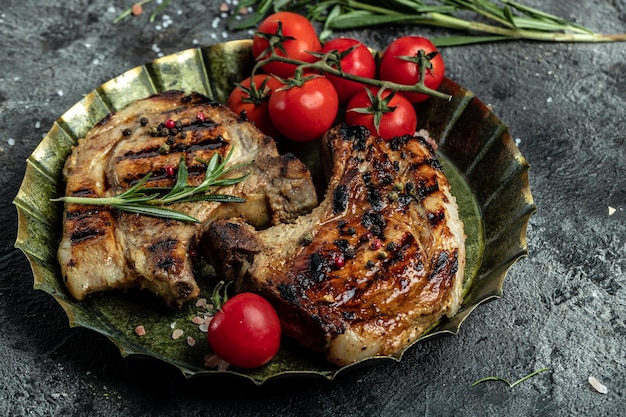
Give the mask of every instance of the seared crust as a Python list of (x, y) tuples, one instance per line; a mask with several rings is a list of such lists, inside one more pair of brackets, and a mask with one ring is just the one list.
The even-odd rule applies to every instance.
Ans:
[[(65, 164), (66, 195), (100, 197), (117, 195), (151, 173), (147, 186), (172, 186), (181, 157), (189, 169), (189, 184), (197, 185), (203, 180), (205, 167), (199, 160), (209, 161), (216, 152), (224, 157), (233, 149), (229, 164), (252, 163), (247, 167), (232, 172), (233, 177), (249, 172), (249, 177), (241, 183), (212, 191), (246, 197), (246, 203), (225, 203), (202, 202), (175, 204), (170, 207), (201, 220), (199, 225), (126, 213), (104, 207), (67, 204), (63, 225), (63, 233), (58, 255), (64, 279), (71, 294), (79, 300), (94, 292), (135, 287), (147, 288), (161, 297), (169, 305), (179, 305), (198, 295), (199, 289), (193, 275), (189, 251), (201, 235), (206, 224), (217, 218), (238, 216), (256, 227), (263, 227), (292, 219), (311, 210), (318, 202), (309, 172), (301, 162), (292, 156), (279, 155), (273, 139), (264, 135), (249, 122), (240, 118), (225, 107), (199, 94), (171, 91), (137, 101), (124, 110), (109, 115), (80, 140)], [(167, 120), (175, 121), (175, 126), (168, 126)]]
[(415, 340), (444, 315), (453, 316), (460, 305), (465, 257), (463, 226), (438, 158), (424, 139), (408, 136), (388, 142), (370, 135), (364, 128), (341, 125), (326, 134), (323, 145), (332, 173), (326, 195), (321, 205), (292, 224), (275, 226), (259, 232), (241, 222), (219, 221), (209, 225), (207, 243), (216, 242), (208, 251), (223, 261), (215, 264), (227, 276), (241, 281), (243, 288), (259, 292), (271, 300), (279, 312), (284, 331), (307, 347), (324, 352), (330, 361), (342, 365), (370, 356), (395, 354)]

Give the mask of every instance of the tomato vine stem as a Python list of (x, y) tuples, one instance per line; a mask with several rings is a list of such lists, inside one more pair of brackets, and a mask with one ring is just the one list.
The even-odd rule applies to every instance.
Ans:
[[(358, 76), (342, 71), (338, 64), (338, 68), (328, 62), (329, 60), (334, 63), (338, 62), (342, 56), (338, 50), (332, 50), (324, 54), (318, 54), (310, 53), (321, 59), (311, 63), (279, 55), (276, 51), (277, 48), (282, 50), (281, 37), (273, 37), (263, 33), (257, 33), (269, 41), (269, 46), (260, 56), (270, 55), (257, 61), (252, 70), (252, 76), (260, 71), (263, 66), (272, 62), (278, 62), (296, 65), (295, 75), (289, 80), (280, 79), (289, 86), (296, 86), (302, 84), (305, 72), (317, 74), (323, 73), (332, 75), (384, 90), (388, 90), (419, 93), (450, 101), (452, 96), (430, 88), (425, 85), (425, 78), (426, 72), (430, 66), (430, 61), (435, 55), (427, 54), (421, 49), (415, 57), (405, 57), (418, 65), (420, 76), (418, 83), (412, 85), (400, 84), (389, 81)], [(250, 87), (255, 89), (253, 82)]]

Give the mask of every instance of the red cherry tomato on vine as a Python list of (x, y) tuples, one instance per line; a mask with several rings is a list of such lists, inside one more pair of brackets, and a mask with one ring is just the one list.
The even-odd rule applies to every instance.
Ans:
[[(417, 127), (417, 116), (412, 104), (404, 97), (398, 93), (393, 96), (386, 105), (379, 105), (376, 100), (378, 89), (371, 89), (369, 95), (367, 90), (364, 90), (353, 97), (349, 102), (347, 106), (346, 117), (346, 123), (352, 125), (361, 125), (367, 127), (373, 135), (377, 135), (386, 140), (390, 140), (394, 137), (406, 135), (413, 135)], [(381, 99), (386, 100), (392, 91), (387, 90), (382, 92)], [(377, 130), (375, 122), (377, 112), (379, 112), (380, 122)]]
[(258, 74), (254, 76), (254, 83), (256, 87), (258, 96), (250, 90), (251, 77), (245, 79), (234, 88), (229, 97), (227, 104), (229, 108), (239, 115), (245, 110), (248, 119), (253, 122), (264, 134), (275, 138), (279, 136), (279, 133), (270, 120), (268, 109), (269, 98), (276, 88), (283, 84), (275, 78), (265, 74)]
[[(351, 48), (357, 46), (354, 50), (340, 60), (341, 70), (346, 73), (367, 78), (374, 78), (376, 73), (376, 64), (373, 56), (369, 49), (358, 40), (349, 38), (339, 38), (327, 41), (321, 51), (325, 53), (335, 50), (341, 53)], [(336, 89), (339, 97), (339, 102), (345, 104), (353, 96), (364, 89), (363, 84), (328, 74), (324, 75), (332, 82)]]
[[(435, 55), (429, 60), (432, 68), (426, 69), (424, 82), (426, 86), (432, 89), (438, 89), (444, 78), (445, 65), (442, 57), (433, 43), (426, 38), (417, 36), (404, 36), (393, 41), (385, 50), (381, 59), (379, 75), (380, 79), (394, 82), (399, 84), (410, 85), (416, 84), (420, 78), (419, 68), (417, 63), (405, 60), (399, 57), (416, 57), (419, 50), (423, 50), (427, 56), (432, 53)], [(403, 92), (403, 95), (413, 103), (424, 101), (430, 97), (425, 94)]]
[(269, 103), (269, 111), (272, 122), (282, 134), (293, 141), (306, 142), (314, 140), (320, 137), (334, 124), (338, 111), (338, 96), (331, 82), (323, 76), (313, 75), (305, 77), (304, 83), (300, 86), (294, 86), (278, 89), (271, 95)]
[[(290, 12), (278, 12), (267, 17), (258, 27), (257, 32), (253, 37), (252, 52), (256, 60), (268, 58), (270, 54), (268, 36), (276, 35), (285, 37), (282, 43), (283, 50), (277, 45), (274, 49), (277, 54), (302, 61), (313, 62), (318, 59), (309, 52), (320, 52), (322, 47), (314, 27), (304, 16)], [(263, 66), (264, 71), (269, 74), (273, 74), (283, 78), (288, 78), (294, 75), (296, 65), (279, 62), (272, 62)], [(279, 22), (281, 27), (279, 32)]]
[(252, 368), (262, 366), (271, 360), (277, 353), (280, 345), (281, 333), (280, 322), (276, 312), (269, 302), (260, 296), (252, 293), (240, 293), (226, 301), (210, 322), (207, 334), (209, 344), (216, 355), (227, 362), (235, 366), (245, 368)]

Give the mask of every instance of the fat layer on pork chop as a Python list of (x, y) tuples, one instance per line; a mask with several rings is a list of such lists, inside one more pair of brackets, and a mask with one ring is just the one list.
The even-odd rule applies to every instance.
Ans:
[(365, 128), (340, 125), (327, 133), (323, 139), (322, 147), (331, 172), (328, 188), (322, 203), (310, 213), (289, 224), (281, 224), (259, 231), (238, 220), (220, 220), (210, 224), (202, 245), (220, 273), (239, 284), (242, 289), (256, 291), (271, 301), (278, 311), (284, 332), (305, 346), (325, 353), (329, 361), (343, 366), (371, 356), (397, 354), (444, 316), (453, 316), (459, 309), (465, 262), (465, 238), (456, 203), (437, 156), (429, 144), (421, 138), (409, 136), (386, 141), (371, 135)]
[(139, 287), (149, 289), (170, 305), (180, 305), (200, 293), (192, 272), (192, 263), (188, 254), (208, 224), (215, 219), (236, 217), (258, 228), (285, 222), (291, 222), (317, 205), (316, 193), (308, 168), (291, 154), (280, 155), (272, 138), (264, 135), (251, 123), (235, 114), (225, 107), (199, 94), (170, 91), (136, 101), (123, 110), (110, 114), (79, 140), (65, 164), (63, 172), (67, 196), (102, 197), (118, 195), (151, 173), (147, 187), (171, 187), (182, 156), (189, 171), (189, 185), (199, 185), (204, 178), (205, 166), (198, 160), (209, 161), (216, 152), (224, 157), (232, 150), (229, 164), (250, 164), (229, 174), (236, 177), (248, 172), (248, 177), (240, 183), (210, 191), (245, 198), (245, 203), (196, 202), (175, 204), (168, 207), (197, 218), (201, 223), (195, 224), (129, 213), (102, 206), (66, 204), (58, 256), (64, 281), (72, 296), (79, 300), (94, 292)]

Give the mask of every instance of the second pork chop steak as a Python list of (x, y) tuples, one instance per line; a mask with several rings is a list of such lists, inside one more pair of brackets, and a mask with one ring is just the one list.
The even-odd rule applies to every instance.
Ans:
[(422, 138), (409, 136), (386, 141), (371, 135), (365, 128), (340, 125), (327, 133), (322, 142), (322, 152), (331, 172), (325, 198), (311, 213), (300, 217), (293, 223), (278, 225), (259, 231), (239, 219), (219, 220), (210, 224), (201, 245), (219, 273), (237, 282), (239, 288), (260, 293), (276, 306), (285, 333), (309, 348), (325, 353), (329, 361), (343, 366), (371, 356), (397, 354), (444, 316), (453, 316), (460, 306), (465, 260), (465, 237), (457, 206), (439, 161), (431, 146)]
[(203, 232), (206, 225), (215, 219), (237, 217), (257, 227), (292, 221), (317, 205), (316, 193), (308, 168), (291, 154), (279, 155), (274, 140), (264, 135), (251, 123), (235, 114), (227, 108), (199, 94), (170, 91), (134, 102), (126, 108), (106, 117), (78, 142), (65, 164), (66, 196), (105, 197), (118, 195), (150, 173), (149, 187), (171, 187), (182, 156), (189, 171), (189, 184), (198, 185), (204, 178), (205, 166), (196, 159), (209, 161), (216, 152), (224, 157), (233, 149), (228, 165), (250, 164), (229, 174), (234, 178), (249, 172), (248, 177), (240, 183), (210, 191), (244, 197), (245, 203), (196, 202), (175, 204), (168, 207), (196, 218), (201, 222), (196, 224), (128, 213), (101, 206), (66, 204), (58, 256), (64, 281), (71, 294), (80, 301), (93, 292), (140, 287), (149, 289), (170, 305), (179, 305), (199, 295), (199, 288), (194, 278), (189, 252)]

